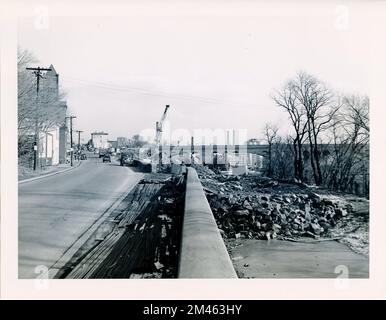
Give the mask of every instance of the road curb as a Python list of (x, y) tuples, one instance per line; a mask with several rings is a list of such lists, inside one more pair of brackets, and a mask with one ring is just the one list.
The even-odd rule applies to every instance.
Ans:
[(18, 184), (21, 184), (37, 180), (41, 179), (55, 175), (63, 173), (77, 168), (82, 164), (82, 161), (79, 161), (77, 165), (73, 167), (68, 168), (66, 169), (51, 173), (46, 174), (31, 178), (18, 181)]

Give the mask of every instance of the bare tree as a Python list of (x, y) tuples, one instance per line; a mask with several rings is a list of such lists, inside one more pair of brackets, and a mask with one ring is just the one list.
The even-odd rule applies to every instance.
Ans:
[(293, 137), (289, 136), (286, 137), (276, 136), (273, 142), (272, 147), (272, 165), (273, 177), (280, 179), (289, 180), (293, 178), (293, 172), (292, 167), (293, 169), (294, 150), (291, 146), (293, 145)]
[(140, 148), (144, 146), (146, 143), (146, 142), (143, 138), (143, 137), (138, 134), (135, 134), (132, 138), (130, 142), (130, 147), (136, 147)]
[(268, 145), (268, 163), (267, 176), (271, 177), (273, 173), (272, 152), (273, 145), (277, 136), (278, 128), (279, 130), (278, 126), (271, 123), (267, 123), (269, 124), (266, 124), (263, 130), (264, 139)]
[(280, 107), (284, 109), (288, 114), (295, 133), (293, 140), (294, 156), (294, 176), (301, 181), (303, 180), (303, 172), (304, 168), (303, 163), (303, 144), (308, 125), (307, 113), (303, 105), (299, 103), (299, 102), (296, 90), (297, 90), (297, 85), (295, 81), (288, 81), (281, 89), (276, 91), (276, 92), (272, 97), (276, 104)]
[(64, 118), (61, 106), (63, 104), (64, 94), (58, 90), (50, 88), (45, 84), (44, 77), (41, 81), (41, 86), (38, 97), (36, 93), (36, 77), (29, 71), (25, 68), (37, 63), (37, 60), (31, 52), (22, 48), (18, 48), (18, 151), (19, 159), (31, 158), (33, 151), (33, 136), (49, 132), (54, 126), (63, 125)]
[(321, 185), (323, 179), (320, 162), (319, 134), (323, 131), (331, 124), (331, 121), (340, 107), (339, 99), (336, 100), (330, 89), (323, 83), (314, 77), (302, 71), (298, 73), (294, 82), (296, 98), (303, 107), (306, 112), (307, 120), (307, 133), (310, 150), (310, 161), (316, 185)]
[[(336, 94), (322, 82), (305, 72), (299, 72), (293, 80), (288, 81), (282, 89), (277, 91), (273, 98), (276, 104), (284, 109), (288, 114), (295, 132), (293, 139), (295, 176), (306, 182), (311, 174), (316, 185), (324, 185), (332, 189), (357, 193), (361, 184), (364, 194), (368, 195), (369, 157), (369, 98), (365, 96), (352, 95), (343, 97)], [(280, 152), (274, 151), (275, 156), (273, 162), (278, 162)], [(312, 170), (309, 175), (307, 165), (308, 161)], [(308, 141), (309, 151), (304, 141)], [(280, 171), (274, 168), (275, 175)], [(281, 166), (286, 164), (280, 160)]]
[[(322, 82), (305, 72), (302, 71), (297, 73), (294, 79), (288, 82), (273, 98), (277, 105), (285, 109), (290, 117), (292, 125), (295, 129), (294, 148), (296, 150), (295, 161), (295, 176), (303, 180), (304, 174), (303, 151), (306, 151), (312, 170), (314, 180), (316, 185), (321, 185), (323, 182), (323, 176), (320, 157), (321, 157), (320, 139), (321, 133), (328, 129), (332, 122), (331, 122), (341, 106), (341, 100), (335, 96), (329, 88)], [(310, 151), (304, 149), (304, 142), (306, 137)]]
[[(26, 145), (22, 142), (26, 140), (26, 135), (32, 130), (33, 126), (31, 119), (31, 114), (33, 110), (33, 103), (31, 103), (31, 99), (36, 89), (34, 89), (34, 78), (32, 74), (25, 69), (31, 64), (36, 63), (36, 58), (29, 51), (18, 48), (18, 127), (19, 149)], [(19, 150), (19, 153), (23, 150)]]
[[(368, 196), (369, 188), (369, 183), (368, 179), (369, 175), (369, 100), (367, 96), (363, 97), (359, 96), (350, 96), (342, 98), (342, 108), (334, 118), (330, 129), (332, 144), (334, 152), (329, 158), (330, 162), (325, 172), (326, 185), (330, 188), (335, 190), (351, 192)], [(357, 190), (361, 186), (362, 191)]]
[(350, 123), (360, 127), (360, 134), (363, 135), (365, 139), (369, 139), (370, 126), (369, 125), (369, 96), (350, 95), (352, 96), (347, 96), (343, 98), (343, 103), (346, 109), (347, 121)]

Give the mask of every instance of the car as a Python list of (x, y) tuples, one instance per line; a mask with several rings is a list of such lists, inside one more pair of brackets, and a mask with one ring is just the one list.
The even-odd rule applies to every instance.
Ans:
[(82, 160), (86, 160), (87, 158), (86, 154), (85, 153), (81, 153), (80, 158)]
[(109, 154), (109, 152), (105, 149), (99, 149), (99, 158), (104, 157), (105, 154)]
[(126, 154), (122, 154), (120, 160), (121, 167), (122, 166), (126, 165), (130, 165), (132, 164), (132, 160), (130, 156)]
[(103, 162), (111, 162), (111, 158), (110, 154), (107, 154), (107, 153), (103, 155)]

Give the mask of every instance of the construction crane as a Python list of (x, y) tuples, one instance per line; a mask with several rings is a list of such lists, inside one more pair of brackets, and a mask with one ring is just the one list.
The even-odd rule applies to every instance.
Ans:
[(156, 122), (156, 131), (155, 144), (158, 149), (161, 143), (162, 136), (162, 132), (163, 124), (166, 118), (167, 112), (170, 106), (168, 105), (166, 105), (165, 109), (160, 121), (158, 122)]
[[(163, 163), (162, 162), (162, 150), (160, 150), (162, 135), (163, 124), (166, 118), (167, 112), (170, 106), (168, 105), (166, 105), (166, 106), (160, 121), (158, 122), (156, 122), (156, 132), (155, 141), (156, 151), (159, 152), (159, 164)], [(157, 167), (159, 166), (154, 166), (154, 170), (158, 171), (157, 170)]]

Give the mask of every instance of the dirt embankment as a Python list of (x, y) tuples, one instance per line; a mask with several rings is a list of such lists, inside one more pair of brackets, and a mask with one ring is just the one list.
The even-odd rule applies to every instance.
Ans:
[(257, 175), (239, 176), (229, 176), (215, 173), (209, 169), (198, 165), (196, 168), (220, 230), (225, 239), (277, 239), (297, 242), (302, 241), (314, 241), (337, 240), (347, 245), (356, 252), (368, 255), (369, 200), (350, 195), (331, 193), (326, 190), (297, 183), (281, 182)]

